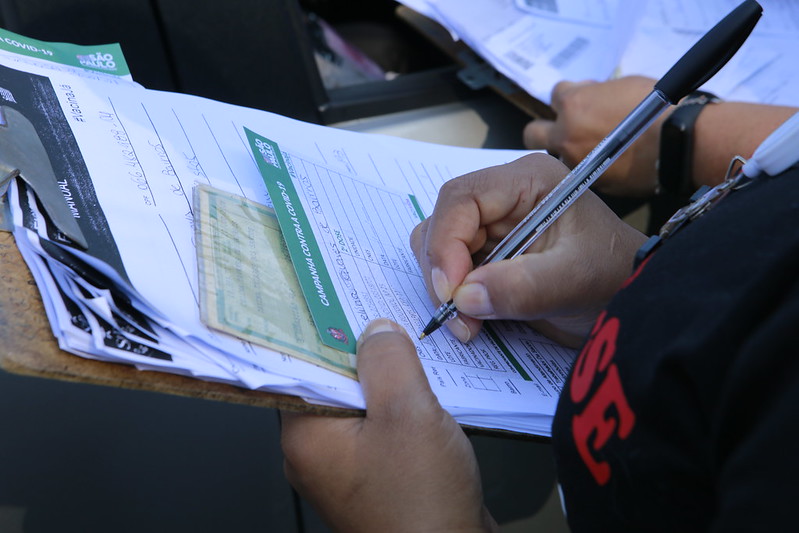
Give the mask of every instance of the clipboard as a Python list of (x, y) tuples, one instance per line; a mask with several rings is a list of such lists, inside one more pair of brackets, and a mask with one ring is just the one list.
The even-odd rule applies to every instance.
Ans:
[(223, 384), (203, 381), (173, 374), (141, 371), (132, 366), (85, 359), (61, 350), (50, 328), (39, 292), (11, 234), (0, 230), (0, 337), (4, 341), (0, 347), (0, 368), (11, 373), (29, 376), (155, 392), (255, 406), (283, 409), (300, 412), (310, 412), (332, 416), (359, 416), (361, 411), (312, 405), (297, 397), (245, 389)]

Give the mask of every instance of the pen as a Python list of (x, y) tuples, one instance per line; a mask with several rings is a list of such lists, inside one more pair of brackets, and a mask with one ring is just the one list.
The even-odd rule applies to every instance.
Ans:
[[(657, 117), (666, 109), (703, 84), (720, 70), (737, 51), (749, 35), (762, 14), (762, 7), (754, 0), (745, 0), (707, 32), (654, 86), (653, 91), (558, 184), (551, 191), (492, 251), (481, 264), (514, 258), (523, 253), (568, 207), (572, 205)], [(440, 306), (419, 337), (423, 339), (439, 328), (458, 313), (452, 299)]]

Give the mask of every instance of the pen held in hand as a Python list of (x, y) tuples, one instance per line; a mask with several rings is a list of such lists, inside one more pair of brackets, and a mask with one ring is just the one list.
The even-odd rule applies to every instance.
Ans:
[[(762, 14), (762, 7), (754, 0), (746, 0), (711, 29), (656, 83), (652, 92), (559, 183), (552, 190), (494, 249), (480, 265), (505, 259), (512, 259), (523, 253), (568, 207), (572, 205), (669, 105), (675, 104), (686, 95), (700, 86), (718, 72), (736, 52), (747, 38)], [(455, 303), (451, 300), (439, 307), (420, 335), (420, 339), (428, 336), (457, 314)]]

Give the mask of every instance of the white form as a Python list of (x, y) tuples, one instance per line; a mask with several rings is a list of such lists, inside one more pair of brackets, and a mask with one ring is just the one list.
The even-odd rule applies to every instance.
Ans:
[[(278, 144), (251, 131), (254, 154), (259, 161), (290, 253), (320, 335), (330, 346), (342, 346), (352, 332), (360, 333), (369, 321), (379, 317), (388, 317), (401, 324), (415, 337), (435, 310), (427, 295), (421, 271), (409, 246), (408, 235), (425, 216), (414, 195), (357, 179), (296, 154), (281, 150)], [(483, 333), (467, 344), (461, 343), (444, 328), (421, 341), (415, 341), (417, 350), (436, 393), (443, 404), (458, 407), (463, 414), (474, 415), (487, 409), (524, 413), (532, 404), (540, 404), (534, 411), (543, 412), (553, 408), (575, 353), (550, 341), (523, 325), (515, 323), (488, 323)]]
[[(61, 72), (49, 72), (49, 79), (0, 67), (0, 74), (18, 106), (32, 120), (37, 120), (63, 191), (90, 245), (89, 252), (129, 282), (133, 303), (149, 311), (157, 323), (182, 339), (184, 346), (171, 340), (169, 344), (183, 351), (174, 360), (187, 361), (195, 353), (202, 361), (198, 373), (212, 360), (243, 386), (303, 396), (314, 402), (362, 408), (363, 400), (358, 383), (305, 362), (208, 330), (199, 319), (196, 257), (193, 242), (192, 186), (201, 182), (267, 204), (270, 200), (245, 135), (245, 127), (268, 136), (297, 158), (295, 167), (307, 174), (319, 198), (338, 208), (357, 198), (386, 212), (378, 219), (372, 217), (368, 235), (365, 220), (330, 214), (347, 234), (349, 272), (357, 279), (360, 303), (371, 300), (368, 316), (381, 316), (386, 310), (406, 325), (416, 324), (431, 311), (407, 246), (409, 228), (419, 219), (417, 209), (407, 210), (407, 200), (412, 194), (421, 213), (431, 213), (439, 187), (445, 181), (463, 173), (516, 159), (524, 152), (483, 150), (441, 146), (381, 136), (355, 133), (302, 123), (266, 112), (229, 105), (191, 96), (152, 91), (125, 84), (114, 85)], [(471, 418), (469, 423), (547, 434), (559, 387), (573, 354), (546, 341), (539, 344), (534, 332), (516, 333), (513, 324), (495, 328), (495, 337), (518, 352), (515, 366), (490, 336), (465, 347), (442, 335), (420, 349), (433, 386), (447, 408)], [(394, 224), (379, 226), (391, 207)], [(359, 334), (363, 316), (355, 313), (354, 334)], [(367, 249), (378, 257), (378, 263), (367, 262)], [(408, 285), (402, 291), (392, 292), (397, 283)], [(402, 316), (394, 310), (404, 306), (410, 311)], [(321, 190), (322, 178), (332, 180)]]

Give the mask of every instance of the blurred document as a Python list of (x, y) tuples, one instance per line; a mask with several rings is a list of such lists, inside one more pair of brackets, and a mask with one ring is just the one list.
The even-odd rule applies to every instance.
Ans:
[[(495, 69), (537, 99), (549, 103), (552, 88), (560, 81), (604, 80), (627, 75), (641, 75), (659, 79), (714, 25), (740, 4), (740, 0), (710, 0), (701, 2), (680, 0), (400, 0), (441, 23), (460, 38)], [(725, 67), (702, 87), (725, 99), (793, 106), (799, 105), (799, 56), (795, 52), (799, 39), (799, 3), (782, 0), (761, 0), (763, 15), (749, 38)]]
[(516, 5), (524, 11), (537, 16), (554, 18), (565, 21), (577, 22), (590, 25), (605, 26), (612, 25), (616, 10), (618, 6), (618, 0), (595, 1), (591, 0), (516, 0)]
[[(795, 51), (799, 43), (799, 3), (782, 0), (759, 0), (764, 12), (750, 36), (733, 58), (710, 80), (703, 85), (702, 89), (710, 91), (727, 100), (794, 106), (799, 105), (799, 56)], [(713, 0), (698, 2), (687, 0), (648, 0), (645, 12), (620, 62), (619, 75), (642, 75), (659, 78), (707, 31), (739, 4), (739, 0)]]
[(555, 84), (564, 79), (578, 80), (589, 79), (604, 80), (611, 76), (632, 34), (634, 24), (642, 10), (642, 3), (631, 0), (572, 1), (552, 0), (545, 1), (499, 0), (428, 0), (427, 7), (435, 11), (437, 20), (441, 20), (468, 45), (499, 71), (537, 99), (549, 104), (551, 91)]

